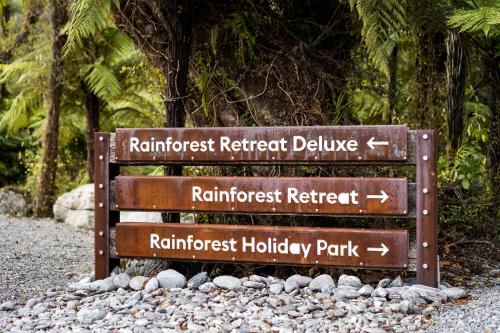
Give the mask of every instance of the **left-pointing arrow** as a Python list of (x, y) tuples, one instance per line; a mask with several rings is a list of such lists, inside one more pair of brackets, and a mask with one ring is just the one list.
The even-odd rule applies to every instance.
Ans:
[(381, 247), (380, 248), (374, 247), (369, 247), (368, 246), (367, 251), (372, 252), (381, 252), (380, 255), (383, 256), (388, 252), (389, 252), (389, 248), (383, 243), (380, 243)]
[(380, 193), (382, 194), (378, 195), (367, 195), (367, 198), (370, 199), (380, 199), (380, 202), (383, 203), (389, 198), (389, 197), (385, 191), (381, 190)]

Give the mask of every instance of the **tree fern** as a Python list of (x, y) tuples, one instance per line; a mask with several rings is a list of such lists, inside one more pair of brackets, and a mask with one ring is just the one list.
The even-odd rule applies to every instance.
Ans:
[(392, 0), (349, 0), (350, 5), (352, 10), (356, 10), (362, 23), (362, 29), (361, 34), (370, 59), (377, 69), (381, 71), (389, 77), (390, 73), (389, 64), (390, 55), (395, 44), (398, 38), (404, 31), (407, 24), (406, 19), (406, 1)]
[(121, 85), (112, 70), (106, 66), (99, 64), (95, 64), (86, 66), (86, 73), (84, 76), (84, 80), (93, 93), (106, 102), (110, 100), (121, 92)]
[(479, 2), (477, 8), (467, 9), (458, 9), (449, 17), (448, 22), (449, 25), (454, 28), (460, 29), (460, 31), (475, 32), (482, 32), (487, 37), (496, 36), (500, 35), (500, 1), (482, 1), (484, 2)]

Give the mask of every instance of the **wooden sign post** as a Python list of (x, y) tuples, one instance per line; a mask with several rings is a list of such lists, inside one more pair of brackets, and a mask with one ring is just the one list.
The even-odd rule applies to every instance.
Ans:
[[(105, 278), (121, 258), (131, 257), (305, 265), (330, 265), (365, 268), (408, 269), (409, 236), (407, 230), (392, 230), (288, 227), (217, 225), (192, 225), (119, 222), (119, 210), (138, 210), (246, 214), (270, 214), (416, 218), (417, 266), (417, 279), (419, 283), (435, 287), (438, 283), (436, 173), (435, 131), (410, 131), (404, 126), (327, 126), (320, 127), (201, 128), (189, 129), (117, 129), (116, 134), (97, 133), (95, 138), (96, 262), (96, 278)], [(119, 176), (119, 166), (130, 164), (184, 164), (188, 165), (233, 164), (297, 164), (318, 165), (327, 164), (394, 165), (416, 165), (416, 184), (409, 184), (406, 178), (296, 177), (141, 177)]]

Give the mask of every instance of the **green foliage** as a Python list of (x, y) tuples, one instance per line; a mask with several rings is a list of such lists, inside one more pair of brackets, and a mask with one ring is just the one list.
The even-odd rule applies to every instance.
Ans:
[(452, 27), (464, 32), (478, 32), (487, 37), (492, 37), (500, 35), (500, 2), (496, 0), (480, 0), (478, 1), (467, 1), (468, 8), (464, 8), (456, 9), (448, 19), (448, 24)]

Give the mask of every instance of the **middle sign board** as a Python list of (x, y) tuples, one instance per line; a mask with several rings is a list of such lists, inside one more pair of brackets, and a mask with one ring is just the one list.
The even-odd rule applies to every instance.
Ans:
[(117, 176), (114, 182), (114, 207), (121, 210), (148, 210), (214, 212), (255, 213), (270, 214), (279, 213), (283, 214), (340, 215), (406, 215), (408, 211), (408, 184), (406, 178), (360, 178), (338, 177), (305, 178), (291, 177), (274, 178), (258, 177), (151, 177)]

